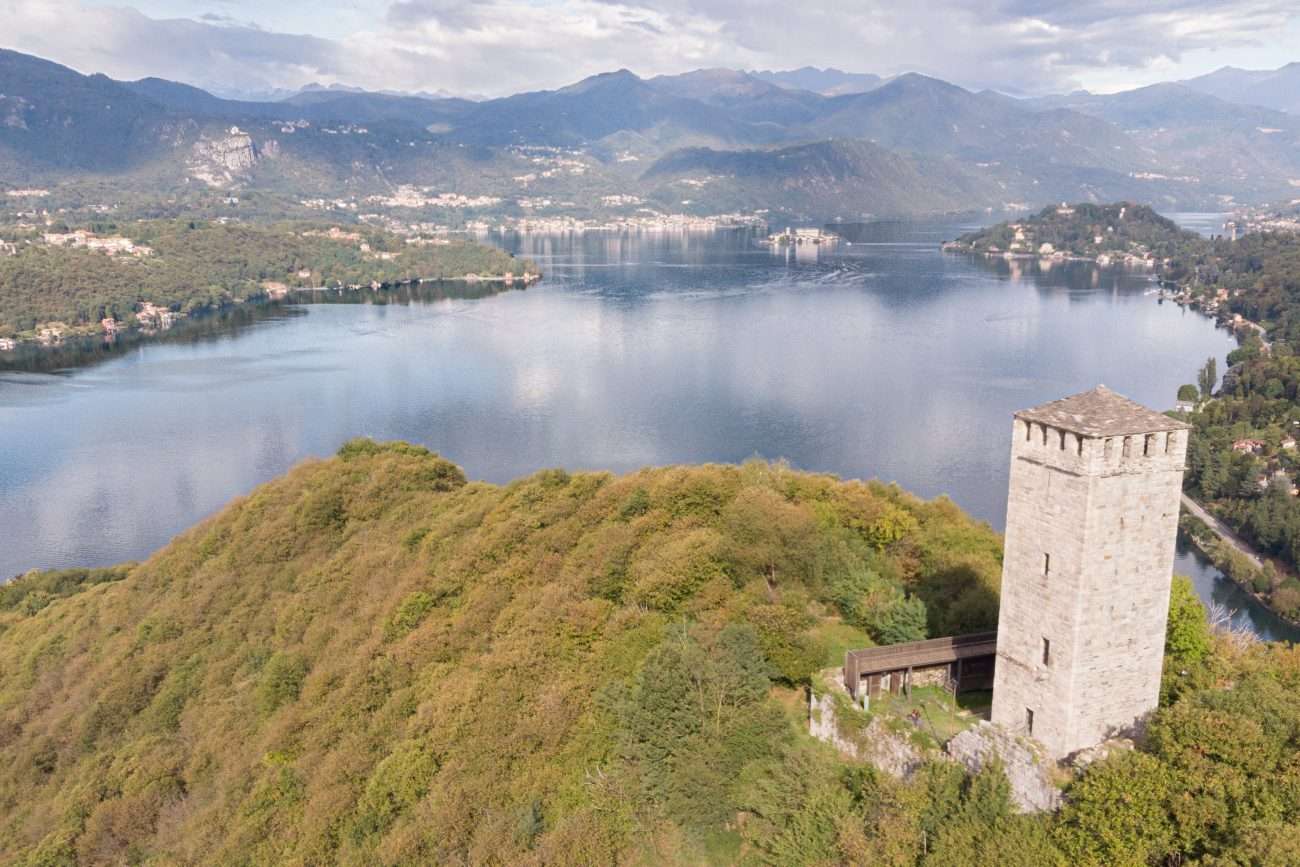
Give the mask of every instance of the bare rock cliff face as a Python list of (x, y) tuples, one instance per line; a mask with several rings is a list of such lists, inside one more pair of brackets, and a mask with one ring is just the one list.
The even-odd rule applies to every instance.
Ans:
[(189, 168), (192, 176), (214, 187), (226, 186), (234, 182), (237, 176), (245, 173), (263, 158), (273, 158), (279, 154), (279, 143), (275, 140), (269, 140), (259, 146), (249, 134), (236, 128), (231, 129), (229, 133), (215, 138), (201, 138), (194, 143)]
[(30, 105), (25, 99), (19, 96), (7, 96), (0, 93), (0, 126), (12, 129), (27, 130), (28, 126), (24, 116)]
[(1062, 793), (1052, 779), (1053, 761), (1042, 756), (1034, 744), (1013, 734), (1000, 726), (982, 720), (976, 727), (955, 735), (945, 747), (951, 757), (962, 764), (972, 773), (976, 773), (990, 761), (1000, 759), (1012, 790), (1012, 797), (1022, 812), (1054, 811), (1060, 807)]
[(252, 167), (258, 156), (256, 147), (251, 136), (245, 133), (234, 133), (216, 140), (202, 139), (194, 144), (195, 156), (229, 172), (240, 172)]

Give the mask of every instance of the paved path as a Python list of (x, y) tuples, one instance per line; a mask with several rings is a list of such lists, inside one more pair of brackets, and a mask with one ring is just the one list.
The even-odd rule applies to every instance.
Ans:
[(1222, 538), (1250, 560), (1256, 568), (1262, 568), (1263, 560), (1250, 546), (1225, 524), (1206, 510), (1184, 493), (1182, 497), (1182, 503), (1191, 513), (1204, 522)]

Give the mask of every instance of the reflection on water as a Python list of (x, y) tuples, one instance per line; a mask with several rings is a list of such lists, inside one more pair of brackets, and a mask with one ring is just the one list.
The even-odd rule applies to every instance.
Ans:
[[(142, 344), (100, 365), (65, 374), (0, 374), (0, 576), (30, 568), (102, 564), (146, 556), (184, 528), (307, 456), (330, 454), (352, 436), (420, 442), (460, 463), (471, 477), (502, 482), (547, 466), (625, 471), (646, 465), (784, 457), (799, 468), (896, 481), (925, 497), (947, 494), (976, 516), (999, 527), (1004, 519), (1011, 412), (1103, 383), (1144, 403), (1163, 408), (1206, 356), (1224, 357), (1233, 342), (1203, 317), (1146, 297), (1146, 275), (1067, 268), (1044, 274), (939, 253), (938, 244), (969, 227), (928, 225), (890, 232), (891, 240), (822, 247), (810, 260), (775, 254), (745, 232), (505, 236), (498, 242), (539, 262), (548, 278), (523, 292), (375, 294), (367, 302), (280, 306), (278, 316), (215, 338)], [(356, 300), (323, 295), (316, 302)]]
[(304, 314), (301, 304), (334, 303), (359, 304), (396, 304), (427, 303), (452, 298), (482, 298), (509, 289), (500, 283), (431, 282), (387, 287), (377, 290), (318, 289), (292, 292), (282, 300), (237, 304), (199, 313), (179, 320), (167, 330), (151, 335), (126, 330), (110, 338), (100, 335), (70, 338), (48, 348), (29, 343), (21, 344), (17, 350), (0, 353), (0, 371), (55, 372), (91, 365), (125, 354), (144, 343), (177, 344), (204, 342), (233, 337), (253, 326)]
[(128, 353), (144, 343), (195, 343), (230, 338), (251, 327), (266, 321), (274, 321), (297, 315), (302, 311), (275, 304), (242, 304), (183, 319), (171, 328), (151, 336), (138, 332), (122, 332), (109, 339), (99, 335), (69, 338), (53, 346), (44, 347), (29, 343), (20, 344), (17, 350), (0, 353), (0, 371), (53, 372), (96, 364)]
[(1291, 625), (1261, 605), (1249, 594), (1219, 571), (1181, 532), (1178, 538), (1174, 573), (1190, 576), (1201, 598), (1213, 602), (1234, 613), (1232, 624), (1249, 627), (1265, 640), (1300, 641), (1300, 628)]

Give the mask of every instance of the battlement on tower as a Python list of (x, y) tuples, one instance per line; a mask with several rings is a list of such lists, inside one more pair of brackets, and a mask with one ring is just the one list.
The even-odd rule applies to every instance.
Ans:
[(1017, 414), (1013, 430), (1013, 459), (1045, 464), (1066, 472), (1082, 475), (1106, 475), (1120, 473), (1143, 473), (1158, 469), (1182, 470), (1188, 439), (1186, 430), (1180, 429), (1095, 437), (1023, 418)]

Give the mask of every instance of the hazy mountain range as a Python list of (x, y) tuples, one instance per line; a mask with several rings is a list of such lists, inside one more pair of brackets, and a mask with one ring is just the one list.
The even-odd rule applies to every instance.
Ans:
[(1227, 100), (1252, 105), (1257, 105), (1283, 111), (1300, 113), (1300, 62), (1294, 62), (1275, 70), (1247, 70), (1231, 67), (1224, 67), (1212, 73), (1185, 81), (1186, 85), (1201, 92)]
[(1293, 114), (1297, 65), (1265, 74), (1226, 69), (1195, 80), (1103, 96), (1084, 93), (1030, 100), (971, 90), (914, 73), (889, 78), (809, 68), (782, 72), (711, 69), (645, 79), (620, 69), (561, 88), (481, 101), (314, 86), (275, 101), (229, 100), (192, 86), (155, 78), (123, 83), (18, 53), (0, 50), (0, 187), (44, 186), (138, 196), (198, 190), (267, 190), (290, 196), (389, 196), (402, 187), (481, 198), (475, 208), (582, 214), (639, 207), (696, 212), (765, 208), (796, 216), (857, 216), (971, 210), (1063, 200), (1137, 199), (1170, 208), (1218, 207), (1230, 201), (1287, 202), (1300, 195), (1300, 114)]

